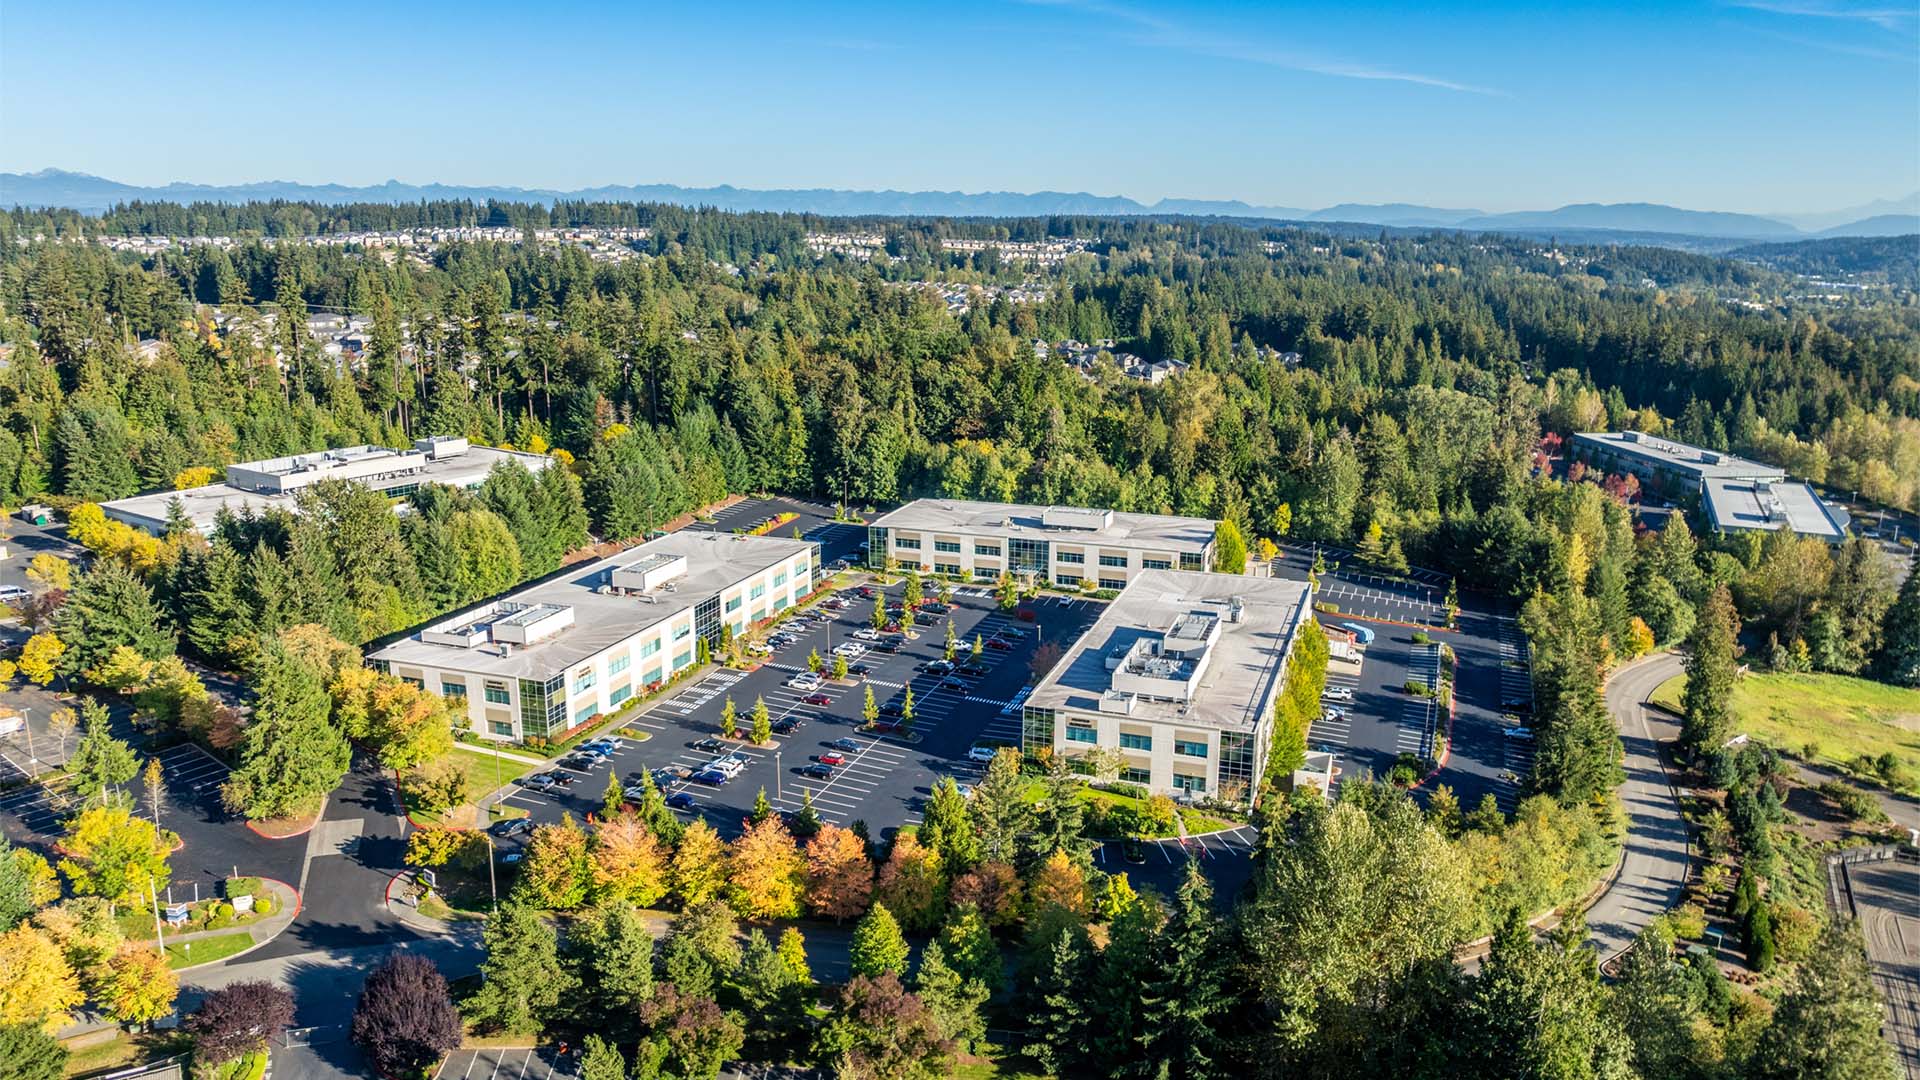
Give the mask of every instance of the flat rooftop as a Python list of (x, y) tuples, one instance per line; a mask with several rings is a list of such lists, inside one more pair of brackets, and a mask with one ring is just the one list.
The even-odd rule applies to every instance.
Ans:
[[(1152, 700), (1136, 694), (1130, 713), (1114, 714), (1121, 720), (1168, 723), (1249, 732), (1267, 719), (1297, 629), (1310, 605), (1310, 586), (1298, 580), (1155, 569), (1139, 573), (1026, 699), (1025, 705), (1090, 713), (1102, 712), (1102, 700), (1116, 685), (1114, 665), (1134, 662), (1142, 675), (1183, 679), (1198, 667), (1197, 681), (1182, 690), (1186, 700)], [(1238, 622), (1231, 614), (1238, 600)], [(1160, 652), (1148, 661), (1142, 654)]]
[(1098, 543), (1119, 547), (1198, 552), (1212, 541), (1215, 522), (1201, 518), (1143, 514), (1065, 507), (923, 498), (908, 503), (870, 522), (875, 527), (959, 534)]
[[(744, 580), (815, 546), (811, 541), (706, 532), (680, 532), (667, 535), (600, 560), (575, 566), (476, 609), (441, 618), (367, 655), (397, 665), (417, 665), (510, 678), (546, 679), (639, 633), (682, 614)], [(464, 647), (422, 640), (422, 632), (452, 631), (529, 619), (525, 610), (571, 608), (572, 624), (545, 638), (511, 648), (504, 657), (491, 645)], [(656, 555), (685, 556), (687, 571), (662, 587), (642, 595), (603, 592), (615, 569), (649, 561)]]
[(1574, 434), (1575, 441), (1599, 447), (1658, 466), (1704, 479), (1719, 477), (1746, 479), (1785, 478), (1784, 469), (1723, 452), (1710, 450), (1639, 432), (1583, 432)]
[(1844, 511), (1829, 505), (1807, 484), (1794, 482), (1710, 479), (1705, 483), (1704, 500), (1710, 523), (1716, 528), (1728, 531), (1774, 530), (1785, 527), (1801, 535), (1837, 542), (1844, 538), (1851, 519)]
[[(209, 530), (220, 509), (229, 508), (236, 512), (248, 507), (257, 514), (273, 507), (294, 512), (298, 489), (277, 492), (246, 490), (224, 481), (190, 489), (154, 492), (103, 503), (102, 508), (110, 517), (156, 531), (164, 529), (172, 503), (177, 499), (188, 519), (201, 531)], [(397, 483), (417, 484), (436, 483), (465, 489), (483, 482), (496, 464), (514, 460), (536, 474), (553, 460), (543, 455), (473, 446), (457, 456), (436, 458), (425, 455), (406, 455), (409, 468), (404, 478), (345, 477), (383, 490)], [(367, 453), (365, 448), (356, 448), (355, 461), (399, 461), (403, 455), (398, 451), (383, 450), (380, 454)], [(233, 470), (257, 469), (263, 474), (269, 474), (289, 458), (229, 466)]]

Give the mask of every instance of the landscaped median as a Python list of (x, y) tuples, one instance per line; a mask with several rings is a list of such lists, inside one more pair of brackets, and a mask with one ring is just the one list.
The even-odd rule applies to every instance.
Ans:
[(154, 906), (125, 908), (115, 918), (123, 937), (130, 941), (151, 941), (156, 933), (156, 919), (168, 966), (176, 970), (221, 961), (272, 940), (289, 925), (300, 908), (299, 896), (292, 887), (271, 878), (243, 877), (224, 881), (220, 895), (178, 904), (160, 903), (157, 915)]

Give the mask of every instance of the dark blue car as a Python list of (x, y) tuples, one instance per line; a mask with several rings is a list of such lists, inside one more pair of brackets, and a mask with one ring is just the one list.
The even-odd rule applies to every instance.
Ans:
[(678, 792), (665, 798), (665, 804), (674, 810), (691, 811), (696, 807), (697, 803), (693, 796), (686, 792)]

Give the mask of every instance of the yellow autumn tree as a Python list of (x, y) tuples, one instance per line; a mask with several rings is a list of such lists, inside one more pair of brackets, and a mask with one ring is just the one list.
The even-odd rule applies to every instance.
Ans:
[(161, 952), (144, 942), (124, 944), (109, 961), (102, 983), (100, 996), (110, 1015), (123, 1024), (144, 1025), (171, 1014), (179, 982)]
[(670, 876), (672, 890), (685, 908), (692, 908), (717, 896), (725, 885), (727, 872), (727, 851), (725, 843), (703, 819), (696, 818), (683, 833), (671, 861)]
[(41, 632), (30, 637), (23, 647), (18, 662), (18, 672), (31, 682), (43, 687), (49, 684), (56, 675), (56, 665), (66, 650), (66, 644), (51, 632)]
[(592, 894), (599, 901), (623, 899), (646, 908), (656, 903), (669, 891), (667, 851), (651, 830), (635, 815), (623, 813), (599, 823), (594, 834), (591, 855)]
[(50, 1034), (65, 1026), (71, 1020), (68, 1011), (85, 1000), (77, 978), (58, 946), (31, 926), (24, 924), (0, 935), (0, 1025), (37, 1025)]
[(729, 898), (736, 911), (746, 918), (766, 919), (798, 917), (806, 884), (806, 864), (786, 826), (777, 816), (770, 815), (750, 827), (734, 843), (730, 858)]

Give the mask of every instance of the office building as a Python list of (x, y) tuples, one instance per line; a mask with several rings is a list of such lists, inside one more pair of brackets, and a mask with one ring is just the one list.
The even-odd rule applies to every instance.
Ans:
[(1144, 570), (1210, 570), (1215, 522), (1200, 518), (1126, 513), (1108, 510), (920, 498), (878, 518), (869, 526), (869, 562), (878, 568), (889, 556), (897, 567), (918, 566), (922, 571), (982, 580), (995, 580), (1005, 571), (1057, 586), (1120, 589)]
[(1636, 431), (1575, 433), (1569, 446), (1569, 457), (1604, 473), (1638, 476), (1642, 487), (1670, 498), (1697, 497), (1708, 480), (1776, 481), (1785, 479), (1785, 470), (1719, 451), (1708, 450)]
[(570, 567), (508, 596), (434, 622), (368, 653), (368, 663), (443, 696), (465, 699), (471, 730), (490, 740), (559, 739), (698, 662), (698, 640), (717, 645), (723, 624), (739, 635), (755, 622), (794, 605), (814, 589), (819, 545), (807, 541), (704, 532), (672, 533), (596, 562)]
[(1845, 539), (1851, 518), (1845, 511), (1822, 500), (1808, 484), (1795, 482), (1714, 478), (1706, 481), (1703, 496), (1704, 512), (1710, 528), (1715, 532), (1734, 533), (1788, 529), (1799, 535), (1837, 544)]
[(515, 461), (536, 474), (552, 461), (548, 456), (471, 446), (465, 438), (433, 437), (419, 439), (406, 450), (364, 445), (229, 465), (223, 482), (183, 490), (155, 492), (101, 504), (106, 516), (158, 535), (166, 533), (174, 506), (198, 531), (209, 532), (220, 510), (250, 508), (256, 513), (275, 508), (295, 512), (298, 492), (324, 480), (348, 480), (363, 484), (399, 500), (428, 482), (461, 488), (477, 488), (500, 462)]
[(1311, 589), (1303, 581), (1163, 570), (1140, 571), (1087, 632), (1077, 641), (1024, 701), (1022, 747), (1029, 754), (1044, 748), (1071, 758), (1097, 748), (1117, 749), (1125, 761), (1117, 779), (1152, 792), (1246, 803), (1264, 772), (1272, 739), (1273, 707), (1301, 628), (1311, 616)]

